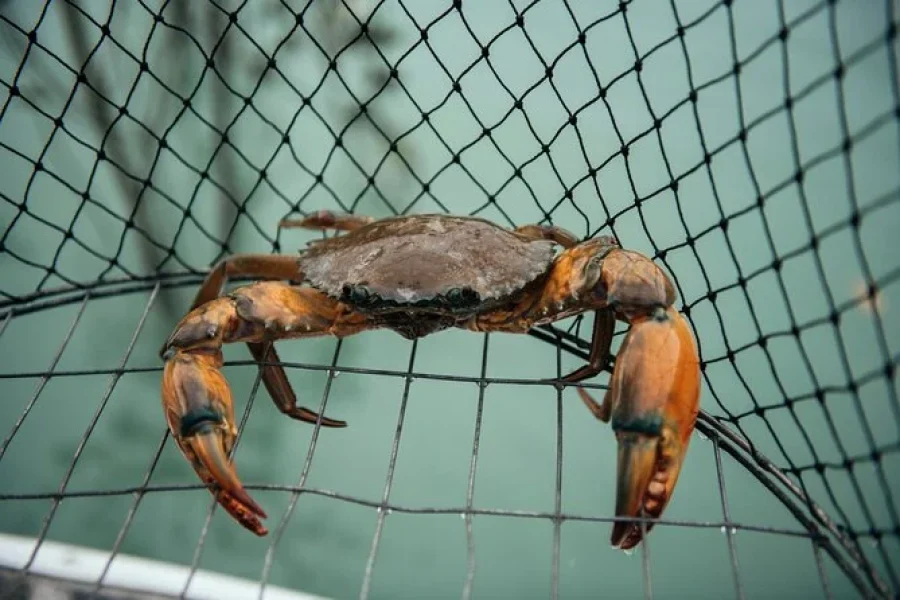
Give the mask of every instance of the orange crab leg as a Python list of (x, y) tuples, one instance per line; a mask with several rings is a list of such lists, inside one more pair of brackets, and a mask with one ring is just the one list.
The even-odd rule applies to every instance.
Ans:
[(528, 239), (537, 240), (543, 239), (548, 240), (552, 240), (564, 248), (571, 248), (578, 244), (578, 238), (572, 233), (567, 230), (557, 226), (547, 225), (538, 225), (530, 224), (517, 227), (513, 230), (517, 233)]
[(596, 376), (605, 368), (608, 360), (612, 339), (615, 329), (615, 317), (613, 312), (608, 310), (601, 310), (595, 312), (588, 363), (563, 377), (562, 381), (569, 383), (575, 383)]
[(228, 295), (214, 299), (192, 310), (178, 325), (164, 346), (165, 363), (162, 390), (162, 403), (170, 431), (182, 452), (193, 465), (199, 477), (208, 485), (217, 484), (219, 490), (214, 492), (219, 503), (241, 524), (258, 535), (265, 535), (267, 531), (258, 518), (266, 516), (263, 510), (245, 491), (229, 458), (237, 432), (230, 389), (220, 370), (223, 361), (221, 347), (224, 343), (245, 342), (266, 348), (276, 339), (332, 335), (343, 337), (372, 327), (364, 317), (349, 311), (345, 306), (310, 288), (297, 288), (281, 282), (261, 282), (237, 289)]
[[(220, 261), (210, 272), (201, 285), (195, 297), (191, 310), (195, 309), (219, 296), (229, 278), (250, 277), (261, 279), (277, 279), (299, 282), (303, 279), (296, 257), (264, 254), (237, 254)], [(278, 364), (280, 360), (274, 347), (271, 343), (248, 342), (247, 346), (256, 362), (261, 364), (261, 378), (271, 398), (281, 412), (295, 419), (310, 423), (316, 423), (320, 416), (316, 413), (304, 407), (297, 406), (297, 401), (283, 368)], [(328, 427), (344, 427), (347, 423), (321, 416), (321, 424)]]
[(289, 218), (283, 219), (279, 224), (279, 228), (297, 228), (327, 230), (331, 229), (341, 231), (351, 231), (369, 224), (376, 220), (372, 217), (361, 215), (336, 213), (328, 210), (319, 210), (307, 216), (293, 219)]
[[(632, 325), (618, 353), (609, 389), (602, 404), (598, 404), (582, 388), (577, 391), (593, 414), (603, 422), (610, 422), (618, 440), (616, 517), (637, 517), (643, 515), (658, 519), (672, 497), (699, 410), (700, 372), (696, 347), (687, 323), (677, 311), (670, 307), (657, 309), (650, 314), (632, 318)], [(636, 547), (654, 524), (620, 520), (615, 523), (611, 536), (611, 545), (625, 550)]]

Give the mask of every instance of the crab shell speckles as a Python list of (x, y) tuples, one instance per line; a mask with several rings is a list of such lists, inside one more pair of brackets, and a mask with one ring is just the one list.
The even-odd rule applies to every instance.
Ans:
[(515, 294), (547, 272), (555, 256), (555, 243), (544, 240), (530, 241), (492, 223), (478, 218), (441, 215), (415, 215), (382, 220), (311, 246), (300, 257), (300, 266), (310, 284), (330, 296), (364, 310), (415, 309), (453, 313), (473, 312), (483, 305)]

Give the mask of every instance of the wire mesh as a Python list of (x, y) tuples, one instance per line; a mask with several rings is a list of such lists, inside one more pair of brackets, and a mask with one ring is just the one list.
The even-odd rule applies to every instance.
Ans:
[[(670, 271), (700, 346), (704, 383), (700, 432), (711, 447), (716, 517), (662, 518), (640, 554), (640, 595), (659, 594), (665, 535), (722, 530), (731, 592), (740, 599), (754, 583), (735, 538), (738, 531), (809, 540), (821, 593), (832, 598), (851, 588), (866, 598), (896, 594), (900, 584), (898, 340), (894, 305), (900, 271), (893, 232), (900, 223), (900, 80), (897, 76), (896, 7), (890, 0), (861, 9), (848, 2), (667, 2), (645, 1), (592, 3), (546, 0), (479, 6), (461, 2), (167, 2), (90, 4), (55, 0), (31, 7), (0, 2), (0, 82), (7, 93), (0, 109), (2, 264), (0, 339), (9, 398), (34, 381), (21, 406), (4, 407), (12, 423), (0, 447), (0, 503), (50, 502), (39, 524), (28, 531), (38, 540), (20, 575), (27, 576), (64, 500), (131, 498), (93, 591), (97, 595), (149, 497), (167, 495), (182, 503), (199, 484), (153, 483), (170, 443), (157, 417), (158, 435), (138, 484), (71, 489), (79, 464), (123, 378), (142, 376), (157, 382), (162, 367), (137, 344), (148, 328), (169, 330), (188, 304), (182, 299), (216, 260), (236, 251), (288, 251), (274, 224), (286, 214), (327, 208), (378, 215), (433, 211), (480, 215), (510, 226), (530, 222), (563, 224), (585, 238), (609, 230), (626, 245), (644, 250)], [(360, 570), (359, 597), (376, 597), (388, 515), (461, 515), (466, 565), (456, 594), (473, 598), (479, 587), (478, 517), (549, 522), (549, 596), (563, 596), (565, 525), (613, 522), (599, 507), (589, 514), (565, 509), (569, 481), (584, 476), (565, 466), (573, 434), (563, 401), (572, 391), (526, 376), (493, 376), (488, 349), (499, 337), (483, 335), (474, 375), (420, 368), (419, 342), (410, 343), (406, 367), (348, 366), (344, 342), (334, 344), (330, 360), (283, 361), (291, 373), (322, 375), (321, 411), (330, 403), (338, 374), (402, 381), (394, 425), (384, 478), (375, 494), (345, 493), (310, 481), (321, 433), (314, 427), (292, 483), (248, 483), (247, 488), (288, 498), (281, 519), (263, 544), (258, 574), (261, 598), (281, 559), (302, 497), (319, 497), (377, 511)], [(542, 435), (552, 440), (552, 499), (547, 509), (488, 508), (476, 502), (489, 389), (538, 389), (556, 402)], [(471, 437), (454, 443), (468, 447), (464, 503), (441, 506), (392, 500), (408, 419), (411, 391), (419, 381), (478, 387)], [(31, 440), (25, 437), (52, 383), (98, 378), (106, 382), (57, 483), (22, 492), (12, 479)], [(792, 527), (742, 519), (725, 479), (731, 460), (791, 513)], [(568, 360), (587, 358), (581, 318), (530, 333), (548, 347), (557, 377)], [(62, 364), (75, 336), (118, 338), (131, 331), (120, 357), (103, 351)], [(46, 345), (29, 338), (45, 318), (63, 335), (56, 352), (41, 364), (22, 348)], [(187, 562), (195, 573), (208, 553), (217, 505), (210, 500)], [(248, 387), (240, 428), (243, 437), (260, 389), (257, 374)], [(115, 326), (84, 315), (99, 302)], [(257, 363), (228, 359), (229, 375)], [(703, 491), (677, 493), (699, 504)], [(820, 63), (800, 58), (812, 47)]]

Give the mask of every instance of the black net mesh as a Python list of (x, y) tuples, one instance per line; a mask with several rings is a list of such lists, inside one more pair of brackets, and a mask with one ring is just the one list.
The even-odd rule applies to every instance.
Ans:
[[(804, 594), (890, 596), (900, 590), (900, 403), (897, 389), (900, 196), (900, 91), (896, 3), (836, 1), (429, 2), (389, 1), (19, 3), (0, 1), (0, 345), (4, 432), (0, 449), (0, 511), (3, 530), (39, 540), (6, 589), (25, 584), (44, 539), (69, 539), (110, 551), (90, 590), (103, 592), (121, 551), (188, 564), (183, 595), (201, 566), (332, 596), (487, 595), (526, 591), (538, 595), (628, 594), (668, 596), (686, 569), (707, 597)], [(300, 426), (259, 405), (257, 367), (240, 348), (226, 349), (226, 371), (243, 412), (237, 460), (249, 489), (270, 507), (270, 537), (252, 540), (213, 505), (167, 438), (158, 402), (159, 348), (212, 263), (234, 252), (296, 252), (312, 234), (277, 231), (280, 218), (322, 209), (382, 216), (422, 212), (480, 215), (504, 225), (558, 224), (585, 238), (606, 232), (663, 264), (678, 286), (679, 305), (698, 338), (703, 372), (702, 416), (675, 500), (636, 559), (621, 558), (605, 547), (611, 520), (614, 443), (564, 388), (540, 383), (586, 358), (591, 318), (576, 318), (520, 336), (443, 333), (414, 343), (374, 333), (342, 341), (292, 342), (282, 354), (292, 382), (350, 420), (352, 435)], [(606, 374), (586, 387), (605, 388)]]

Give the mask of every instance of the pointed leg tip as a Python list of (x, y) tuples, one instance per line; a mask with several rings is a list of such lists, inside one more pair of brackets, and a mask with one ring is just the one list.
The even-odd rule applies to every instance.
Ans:
[(576, 390), (579, 396), (584, 403), (594, 412), (593, 407), (599, 406), (599, 405), (592, 395), (582, 388), (577, 386)]
[(610, 418), (609, 409), (609, 404), (605, 398), (602, 404), (597, 402), (587, 391), (580, 387), (576, 387), (576, 391), (584, 404), (594, 416), (597, 419), (604, 423), (608, 423)]
[[(325, 427), (334, 428), (343, 428), (347, 427), (348, 423), (342, 420), (331, 419), (323, 416), (321, 420), (321, 426)], [(314, 425), (318, 422), (314, 417), (309, 422)]]
[(342, 428), (347, 426), (347, 422), (342, 420), (334, 419), (319, 414), (305, 407), (296, 406), (287, 413), (291, 418), (315, 425), (321, 420), (321, 427)]

